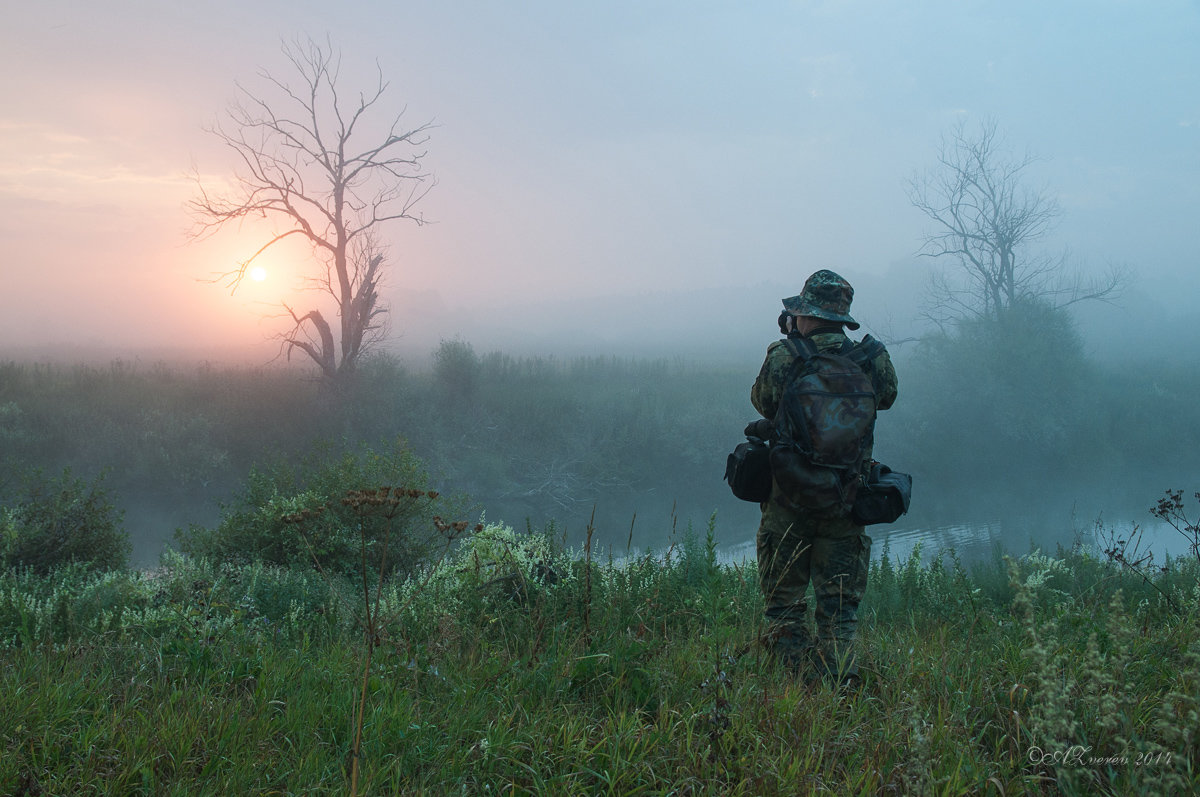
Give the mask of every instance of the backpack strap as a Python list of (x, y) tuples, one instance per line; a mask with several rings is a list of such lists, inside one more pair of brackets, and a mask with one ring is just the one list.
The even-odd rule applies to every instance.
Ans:
[(783, 342), (793, 357), (800, 361), (805, 362), (817, 355), (819, 351), (816, 346), (810, 339), (801, 337), (794, 337), (788, 336)]
[[(867, 334), (860, 343), (847, 338), (836, 353), (853, 361), (861, 368), (886, 350), (884, 346), (880, 341)], [(806, 361), (819, 354), (819, 349), (809, 338), (788, 336), (783, 341), (791, 354), (799, 361)]]
[[(867, 334), (859, 344), (848, 340), (843, 346), (842, 355), (847, 357), (862, 367), (885, 351), (885, 346), (878, 340)], [(846, 351), (847, 347), (851, 350)]]
[(793, 355), (794, 359), (783, 384), (788, 384), (795, 380), (800, 372), (809, 365), (810, 361), (820, 352), (812, 341), (806, 338), (790, 336), (784, 339), (784, 343), (788, 350)]

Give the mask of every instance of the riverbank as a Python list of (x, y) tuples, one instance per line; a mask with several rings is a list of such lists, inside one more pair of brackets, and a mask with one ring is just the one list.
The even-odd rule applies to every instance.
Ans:
[(1200, 787), (1200, 567), (1182, 559), (1143, 575), (1088, 553), (1065, 551), (962, 565), (950, 554), (925, 564), (920, 554), (875, 563), (860, 626), (864, 687), (855, 693), (795, 680), (758, 645), (761, 606), (752, 564), (719, 562), (713, 540), (689, 537), (622, 565), (555, 548), (550, 539), (490, 526), (437, 566), (404, 583), (366, 587), (374, 620), (364, 614), (363, 587), (302, 570), (221, 566), (175, 556), (152, 575), (69, 571), (43, 578), (11, 573), (0, 577), (0, 715), (17, 719), (0, 730), (0, 791), (7, 793), (345, 793), (352, 783), (362, 793), (968, 793), (1185, 793)]

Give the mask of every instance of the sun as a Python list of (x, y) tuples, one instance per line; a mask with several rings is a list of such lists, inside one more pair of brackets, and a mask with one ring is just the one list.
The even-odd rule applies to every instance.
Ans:
[(267, 276), (267, 272), (266, 269), (260, 266), (255, 266), (249, 270), (249, 275), (252, 280), (256, 282), (261, 282), (265, 280)]

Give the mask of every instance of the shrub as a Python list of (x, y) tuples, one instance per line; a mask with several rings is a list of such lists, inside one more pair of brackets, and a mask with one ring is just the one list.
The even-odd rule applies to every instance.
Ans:
[[(433, 528), (429, 514), (438, 494), (425, 490), (427, 478), (418, 459), (399, 441), (382, 453), (365, 446), (338, 454), (327, 445), (318, 445), (311, 454), (295, 462), (282, 459), (252, 469), (246, 483), (231, 505), (222, 506), (222, 518), (216, 529), (194, 526), (176, 533), (181, 549), (188, 554), (236, 564), (260, 563), (283, 566), (316, 566), (331, 573), (358, 574), (365, 560), (369, 572), (404, 573), (423, 560)], [(375, 491), (384, 485), (395, 489), (386, 505), (353, 499), (363, 491)]]
[(25, 495), (18, 497), (12, 506), (0, 510), (0, 566), (6, 569), (28, 568), (39, 574), (45, 574), (61, 566), (74, 563), (96, 570), (119, 569), (126, 566), (131, 549), (129, 538), (122, 525), (123, 515), (110, 501), (108, 493), (101, 485), (103, 474), (90, 483), (72, 476), (68, 469), (55, 479), (47, 481), (38, 472), (28, 476)]
[(452, 404), (467, 403), (475, 396), (478, 380), (479, 360), (471, 344), (457, 338), (453, 340), (442, 340), (434, 355), (434, 378), (446, 401)]
[[(398, 587), (397, 597), (389, 599), (398, 605), (411, 604), (414, 617), (433, 609), (435, 604), (456, 606), (463, 595), (480, 594), (503, 599), (525, 600), (534, 591), (557, 584), (571, 572), (573, 561), (569, 553), (544, 533), (519, 534), (504, 523), (481, 523), (425, 572), (416, 574)], [(421, 601), (409, 600), (413, 592), (420, 593)]]

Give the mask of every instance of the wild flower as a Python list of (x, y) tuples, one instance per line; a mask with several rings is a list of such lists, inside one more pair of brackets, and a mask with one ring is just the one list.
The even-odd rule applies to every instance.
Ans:
[(393, 586), (384, 597), (384, 603), (391, 608), (409, 604), (409, 615), (450, 612), (464, 600), (467, 592), (491, 585), (503, 584), (518, 592), (526, 592), (533, 586), (552, 588), (566, 581), (570, 569), (567, 565), (570, 557), (544, 534), (517, 534), (511, 527), (501, 523), (481, 523), (452, 553), (434, 565), (414, 573), (398, 585)]
[(1070, 598), (1069, 593), (1062, 589), (1051, 586), (1056, 577), (1066, 578), (1070, 573), (1070, 567), (1064, 559), (1051, 557), (1036, 550), (1011, 561), (1010, 580), (1017, 591), (1023, 592), (1029, 600), (1046, 604), (1058, 603)]

